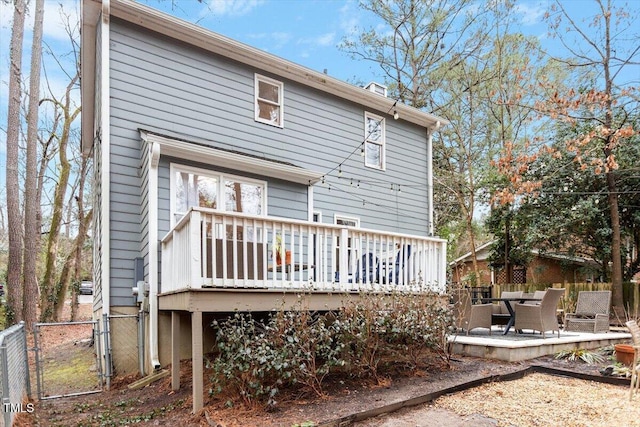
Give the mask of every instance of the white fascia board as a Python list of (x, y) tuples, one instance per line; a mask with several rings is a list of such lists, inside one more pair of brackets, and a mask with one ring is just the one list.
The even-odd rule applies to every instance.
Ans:
[(368, 108), (392, 116), (394, 108), (402, 119), (435, 131), (449, 122), (443, 118), (426, 113), (418, 109), (399, 103), (392, 99), (380, 95), (294, 63), (252, 47), (146, 6), (131, 0), (111, 0), (111, 15), (156, 32), (239, 62), (276, 75), (360, 104)]
[(271, 160), (262, 159), (198, 144), (141, 131), (141, 137), (151, 143), (156, 143), (160, 145), (162, 155), (203, 163), (215, 166), (237, 169), (254, 174), (281, 179), (286, 181), (309, 185), (316, 184), (325, 173), (310, 170), (295, 166), (276, 162)]
[(81, 122), (81, 145), (83, 153), (88, 153), (93, 146), (94, 132), (95, 81), (96, 47), (96, 31), (97, 23), (101, 13), (102, 3), (92, 0), (85, 0), (81, 2), (81, 18), (82, 16), (80, 53), (81, 57), (81, 103), (82, 107)]

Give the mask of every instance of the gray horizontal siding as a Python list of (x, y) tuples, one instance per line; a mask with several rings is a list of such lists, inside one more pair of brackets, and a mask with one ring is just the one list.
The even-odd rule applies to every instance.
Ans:
[[(170, 40), (159, 34), (143, 33), (136, 27), (113, 19), (110, 48), (112, 164), (111, 199), (112, 230), (120, 236), (112, 236), (112, 286), (119, 288), (112, 295), (116, 299), (129, 292), (133, 277), (133, 258), (142, 255), (148, 268), (147, 191), (146, 153), (141, 153), (140, 128), (225, 149), (231, 149), (284, 161), (315, 171), (331, 171), (342, 161), (344, 178), (354, 178), (354, 185), (347, 179), (338, 179), (336, 171), (326, 178), (333, 188), (318, 183), (314, 190), (314, 209), (322, 211), (324, 222), (331, 222), (335, 213), (360, 217), (362, 227), (426, 235), (428, 224), (426, 153), (426, 129), (399, 120), (394, 122), (385, 111), (369, 111), (375, 114), (386, 115), (386, 172), (365, 168), (357, 148), (364, 140), (364, 107), (275, 76), (268, 76), (284, 81), (284, 129), (254, 121), (254, 73), (266, 74), (210, 53)], [(307, 186), (256, 176), (267, 183), (268, 215), (302, 219), (307, 219)], [(210, 169), (207, 165), (188, 163), (161, 156), (159, 171), (158, 237), (162, 238), (169, 229), (169, 166), (172, 162)], [(218, 172), (247, 175), (229, 165), (229, 169), (214, 168)], [(402, 192), (390, 192), (390, 182), (401, 183)], [(364, 181), (356, 189), (357, 180)]]

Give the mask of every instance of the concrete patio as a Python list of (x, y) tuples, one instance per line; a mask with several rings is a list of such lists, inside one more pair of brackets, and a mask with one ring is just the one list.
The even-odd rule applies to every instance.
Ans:
[(521, 334), (517, 334), (512, 330), (506, 335), (502, 335), (502, 331), (498, 326), (494, 326), (489, 336), (489, 329), (478, 328), (471, 331), (467, 337), (463, 332), (449, 337), (450, 347), (452, 354), (456, 354), (484, 358), (502, 360), (512, 362), (527, 360), (547, 355), (551, 355), (563, 350), (581, 349), (595, 349), (629, 341), (632, 335), (623, 331), (611, 331), (607, 333), (561, 332), (560, 337), (556, 334), (547, 333), (544, 339), (540, 333), (526, 330)]

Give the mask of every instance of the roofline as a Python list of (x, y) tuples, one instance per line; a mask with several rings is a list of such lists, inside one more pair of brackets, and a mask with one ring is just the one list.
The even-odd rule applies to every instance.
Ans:
[[(449, 123), (446, 119), (430, 114), (367, 90), (268, 53), (141, 4), (130, 0), (82, 0), (82, 58), (87, 60), (82, 62), (83, 89), (90, 88), (94, 87), (92, 78), (94, 70), (84, 66), (90, 64), (89, 57), (95, 57), (95, 43), (91, 43), (91, 36), (95, 30), (95, 26), (103, 4), (107, 5), (108, 13), (112, 16), (211, 52), (287, 79), (360, 104), (368, 108), (391, 115), (393, 108), (397, 111), (401, 119), (424, 127), (434, 131)], [(83, 90), (83, 106), (87, 105), (84, 101), (92, 103), (93, 91), (85, 95), (86, 90)]]
[[(469, 252), (450, 262), (449, 265), (452, 266), (456, 265), (460, 262), (472, 255), (472, 252)], [(491, 245), (496, 241), (494, 239), (483, 244), (475, 249), (476, 254), (477, 253), (482, 250)]]
[[(598, 264), (595, 260), (583, 257), (567, 255), (566, 254), (558, 253), (542, 252), (537, 249), (532, 249), (531, 253), (540, 257), (545, 258), (567, 261), (573, 262), (577, 264)], [(455, 266), (464, 261), (471, 256), (472, 252), (469, 252), (464, 255), (454, 260), (449, 263), (450, 266)], [(477, 253), (496, 242), (495, 240), (491, 240), (476, 248), (476, 253)]]

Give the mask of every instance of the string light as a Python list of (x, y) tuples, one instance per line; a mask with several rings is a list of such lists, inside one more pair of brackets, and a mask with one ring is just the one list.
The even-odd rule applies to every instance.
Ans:
[(399, 112), (398, 114), (397, 110), (394, 109), (393, 116), (394, 120), (398, 120), (399, 118)]
[(361, 157), (364, 157), (365, 155), (365, 144), (363, 143), (360, 148), (360, 153)]
[(338, 176), (341, 177), (342, 175), (342, 171), (341, 166), (342, 168), (342, 164), (340, 164), (339, 167), (338, 172)]

